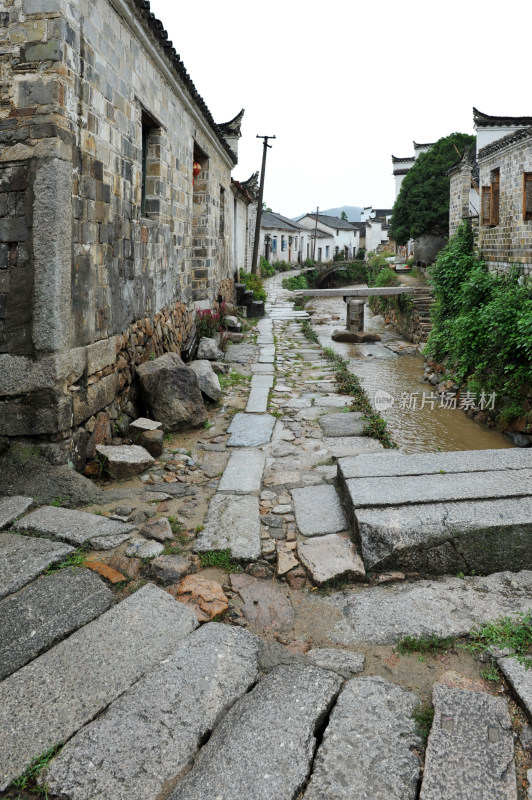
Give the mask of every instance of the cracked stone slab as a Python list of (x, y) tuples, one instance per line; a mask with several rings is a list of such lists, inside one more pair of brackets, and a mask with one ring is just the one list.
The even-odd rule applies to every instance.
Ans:
[(276, 421), (275, 417), (267, 414), (250, 414), (238, 412), (233, 418), (228, 430), (231, 435), (226, 446), (237, 447), (256, 447), (270, 442), (272, 434)]
[(469, 800), (475, 798), (486, 800), (517, 800), (517, 795), (512, 726), (506, 700), (485, 693), (453, 688), (438, 684), (433, 689), (434, 718), (426, 750), (424, 775), (419, 800)]
[(365, 574), (364, 565), (361, 558), (356, 552), (354, 544), (349, 537), (336, 534), (318, 536), (308, 540), (299, 542), (297, 547), (298, 555), (303, 565), (309, 573), (314, 583), (321, 585), (331, 580), (340, 579), (365, 580)]
[(323, 447), (327, 449), (330, 454), (338, 458), (368, 453), (376, 453), (385, 449), (380, 441), (366, 436), (353, 436), (351, 437), (324, 437), (322, 440)]
[(327, 484), (313, 487), (292, 489), (291, 492), (294, 502), (296, 520), (300, 533), (305, 536), (316, 536), (346, 530), (347, 524), (338, 494), (333, 486)]
[(527, 713), (530, 718), (532, 715), (532, 669), (528, 668), (514, 657), (501, 655), (496, 658), (497, 664), (504, 676)]
[(344, 482), (352, 508), (395, 506), (410, 504), (492, 499), (530, 496), (532, 492), (532, 469), (462, 473), (452, 473), (421, 475), (414, 480), (409, 476), (349, 479)]
[(430, 574), (447, 574), (474, 570), (485, 573), (507, 570), (515, 571), (532, 566), (532, 497), (452, 503), (422, 504), (380, 508), (358, 508), (353, 511), (362, 558), (367, 569), (399, 569), (421, 571)]
[(365, 424), (364, 415), (362, 412), (349, 412), (345, 413), (332, 413), (320, 417), (318, 421), (326, 437), (363, 436), (363, 432)]
[(265, 456), (259, 451), (234, 451), (231, 455), (228, 463), (218, 486), (218, 492), (228, 492), (236, 494), (258, 493), (261, 487), (261, 483), (265, 462)]
[[(416, 800), (420, 773), (420, 762), (413, 749), (421, 747), (412, 715), (420, 700), (416, 695), (379, 677), (363, 677), (348, 681), (333, 710), (315, 759), (310, 781), (303, 800), (355, 800)], [(448, 795), (441, 793), (439, 800)]]
[(195, 541), (194, 548), (198, 552), (229, 549), (233, 558), (246, 561), (256, 560), (261, 555), (260, 536), (260, 518), (258, 497), (250, 495), (238, 495), (217, 493), (211, 500), (206, 516), (204, 529), (200, 532)]
[(483, 472), (532, 468), (532, 450), (515, 448), (511, 449), (405, 454), (389, 450), (382, 454), (357, 456), (356, 458), (342, 458), (339, 462), (339, 471), (344, 479), (363, 477), (385, 477), (434, 474), (443, 472), (450, 473)]
[(46, 539), (20, 535), (13, 533), (0, 533), (0, 599), (17, 591), (44, 572), (50, 565), (60, 562), (75, 549), (71, 546)]
[(34, 502), (32, 498), (21, 496), (11, 496), (7, 497), (0, 497), (0, 530), (3, 530), (9, 527), (18, 517), (29, 509)]
[(210, 622), (194, 632), (155, 669), (146, 675), (124, 694), (112, 703), (104, 715), (81, 730), (63, 749), (43, 777), (52, 792), (68, 800), (86, 800), (90, 798), (112, 798), (116, 800), (157, 800), (167, 786), (171, 785), (192, 760), (203, 739), (230, 708), (254, 683), (258, 674), (257, 662), (262, 640), (245, 630)]
[(451, 577), (429, 580), (421, 580), (411, 584), (396, 584), (331, 595), (327, 601), (340, 610), (344, 618), (330, 638), (342, 644), (355, 644), (365, 642), (381, 645), (395, 643), (407, 635), (416, 637), (433, 634), (444, 637), (465, 635), (479, 624), (529, 610), (532, 591), (532, 571), (524, 570), (518, 573), (502, 572), (483, 577)]
[(348, 651), (329, 648), (313, 648), (307, 652), (307, 658), (314, 664), (323, 668), (332, 670), (337, 672), (347, 679), (364, 670), (365, 656), (359, 653), (353, 653)]
[(65, 568), (39, 578), (15, 594), (0, 601), (0, 681), (70, 634), (107, 610), (113, 602), (113, 593), (96, 574), (87, 569)]
[(92, 539), (120, 534), (126, 534), (134, 530), (135, 526), (112, 520), (103, 516), (75, 510), (51, 506), (44, 506), (32, 512), (16, 523), (17, 530), (26, 531), (66, 542), (78, 546)]
[(169, 800), (216, 800), (220, 798), (252, 798), (256, 800), (293, 800), (305, 785), (312, 761), (316, 744), (315, 732), (326, 715), (340, 689), (342, 679), (334, 673), (309, 665), (279, 666), (268, 674), (228, 712), (198, 756), (191, 771), (180, 781)]
[(159, 664), (198, 624), (196, 615), (165, 592), (152, 584), (148, 584), (0, 683), (0, 727), (6, 736), (0, 754), (0, 791), (6, 788), (13, 779), (20, 775), (35, 756), (68, 739), (138, 680), (144, 674)]

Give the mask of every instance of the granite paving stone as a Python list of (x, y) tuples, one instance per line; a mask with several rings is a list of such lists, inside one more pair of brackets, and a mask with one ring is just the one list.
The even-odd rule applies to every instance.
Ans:
[(240, 595), (243, 601), (243, 613), (248, 622), (262, 629), (277, 630), (292, 626), (294, 619), (294, 611), (289, 599), (278, 584), (258, 579), (246, 574), (232, 574), (231, 579), (231, 588)]
[(0, 791), (6, 788), (13, 779), (21, 774), (35, 756), (68, 739), (146, 673), (160, 663), (198, 624), (194, 613), (157, 586), (148, 584), (0, 683), (0, 727), (6, 736), (0, 753)]
[(317, 536), (305, 541), (299, 541), (297, 549), (300, 560), (309, 573), (314, 583), (321, 585), (329, 581), (339, 579), (364, 580), (365, 575), (364, 565), (360, 556), (356, 553), (355, 546), (348, 536), (342, 536), (335, 533), (322, 536)]
[(385, 449), (383, 444), (378, 440), (365, 436), (353, 436), (349, 437), (324, 437), (322, 440), (323, 447), (327, 449), (330, 455), (339, 458), (346, 456), (353, 456), (358, 454), (371, 453), (377, 453)]
[(244, 630), (214, 623), (209, 623), (193, 633), (157, 667), (111, 704), (105, 714), (84, 728), (68, 743), (54, 760), (44, 777), (51, 790), (67, 800), (87, 800), (91, 798), (112, 798), (116, 800), (155, 800), (183, 771), (191, 761), (202, 741), (223, 715), (253, 684), (257, 677), (257, 659), (262, 640)]
[(4, 530), (22, 514), (28, 510), (34, 502), (32, 498), (21, 496), (10, 496), (8, 497), (0, 497), (0, 530)]
[(269, 389), (264, 386), (252, 386), (249, 393), (246, 408), (246, 413), (258, 413), (262, 414), (266, 412), (268, 407), (269, 393)]
[(66, 542), (78, 546), (96, 537), (113, 536), (117, 534), (126, 534), (134, 530), (136, 526), (108, 519), (103, 516), (75, 510), (52, 506), (43, 506), (35, 511), (31, 512), (16, 523), (16, 529), (33, 533)]
[(75, 549), (71, 546), (41, 538), (20, 535), (13, 533), (0, 533), (0, 599), (17, 591), (44, 572), (50, 565), (60, 562)]
[(363, 671), (365, 660), (365, 656), (360, 653), (354, 653), (344, 650), (328, 648), (312, 648), (306, 654), (309, 660), (316, 665), (326, 669), (329, 669), (337, 672), (345, 678), (349, 678), (353, 675)]
[(265, 462), (265, 456), (259, 451), (251, 451), (246, 450), (232, 452), (229, 461), (221, 478), (218, 488), (218, 492), (228, 492), (236, 494), (258, 493), (261, 487), (261, 483)]
[(490, 694), (449, 687), (438, 683), (433, 691), (434, 718), (426, 750), (424, 775), (419, 800), (470, 800), (475, 797), (481, 800), (517, 800), (517, 794), (512, 725), (506, 701), (503, 697), (494, 697)]
[(328, 484), (300, 489), (296, 488), (291, 491), (294, 502), (296, 520), (300, 533), (305, 536), (316, 536), (346, 530), (347, 522), (337, 493), (334, 487)]
[(270, 441), (276, 420), (273, 416), (266, 414), (255, 414), (237, 413), (233, 418), (228, 430), (231, 435), (227, 443), (228, 446), (235, 447), (257, 447)]
[(362, 412), (348, 412), (346, 413), (334, 413), (321, 416), (318, 421), (326, 437), (362, 436), (365, 424), (364, 415)]
[(217, 493), (211, 500), (205, 520), (205, 528), (198, 534), (193, 548), (198, 552), (229, 549), (233, 558), (238, 560), (251, 561), (260, 557), (260, 525), (259, 502), (257, 496)]
[(154, 463), (154, 459), (151, 455), (145, 448), (138, 445), (120, 445), (114, 446), (96, 445), (96, 451), (103, 461), (105, 470), (113, 479), (118, 480), (127, 479), (133, 477), (149, 468)]
[(61, 569), (37, 579), (15, 594), (0, 601), (0, 681), (65, 637), (107, 610), (113, 601), (112, 592), (97, 575), (86, 569), (73, 567)]
[(521, 663), (514, 657), (503, 655), (497, 655), (496, 659), (497, 665), (503, 674), (514, 693), (519, 699), (521, 705), (525, 710), (529, 718), (532, 718), (532, 669), (525, 663)]
[[(332, 713), (314, 762), (311, 778), (303, 800), (395, 800), (416, 800), (420, 775), (420, 762), (414, 750), (422, 745), (415, 731), (416, 724), (412, 715), (420, 700), (417, 696), (379, 677), (362, 677), (349, 681), (341, 693)], [(438, 800), (448, 797), (444, 792)]]
[(152, 540), (148, 540), (141, 536), (133, 536), (129, 541), (126, 551), (126, 556), (131, 557), (135, 557), (143, 559), (150, 559), (161, 555), (164, 549), (164, 545), (160, 542)]
[(305, 785), (311, 765), (316, 744), (316, 730), (331, 706), (341, 686), (342, 679), (333, 673), (313, 666), (279, 666), (267, 675), (229, 711), (200, 752), (191, 771), (179, 782), (169, 800), (209, 800), (245, 798), (256, 800), (293, 800)]

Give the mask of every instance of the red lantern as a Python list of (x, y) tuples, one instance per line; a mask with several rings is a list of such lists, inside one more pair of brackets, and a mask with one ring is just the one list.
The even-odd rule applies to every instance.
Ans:
[(195, 179), (200, 173), (202, 168), (200, 163), (194, 160), (193, 165), (193, 184), (194, 186)]

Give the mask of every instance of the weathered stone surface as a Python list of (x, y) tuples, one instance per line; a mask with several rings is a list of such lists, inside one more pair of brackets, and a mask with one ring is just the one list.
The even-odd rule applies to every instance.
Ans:
[(162, 590), (149, 584), (39, 657), (0, 684), (0, 726), (6, 736), (0, 755), (0, 791), (17, 776), (21, 774), (34, 756), (69, 738), (171, 652), (197, 625), (196, 616)]
[(192, 564), (189, 558), (179, 555), (162, 555), (155, 558), (150, 562), (149, 569), (150, 574), (160, 583), (164, 586), (168, 586), (179, 582), (188, 574), (196, 572), (196, 568)]
[(219, 550), (230, 549), (232, 557), (239, 560), (254, 560), (260, 557), (260, 527), (258, 498), (250, 495), (244, 495), (216, 494), (211, 500), (205, 521), (205, 527), (199, 534), (193, 548), (200, 553), (209, 550)]
[(146, 362), (137, 368), (144, 400), (156, 419), (161, 421), (164, 429), (170, 431), (179, 430), (185, 427), (200, 427), (206, 422), (207, 417), (197, 378), (194, 372), (187, 367), (175, 353), (167, 353), (155, 360)]
[(131, 533), (135, 526), (112, 520), (102, 516), (80, 511), (51, 506), (44, 506), (27, 515), (17, 522), (17, 529), (34, 533), (76, 545), (80, 545), (90, 539)]
[(519, 699), (520, 703), (525, 710), (530, 718), (532, 715), (532, 670), (525, 665), (519, 662), (516, 658), (503, 655), (498, 655), (496, 661), (499, 668), (516, 695)]
[(342, 408), (350, 405), (351, 399), (349, 396), (343, 395), (321, 395), (314, 398), (313, 406), (322, 407)]
[(224, 718), (200, 753), (192, 769), (178, 784), (169, 800), (215, 800), (219, 798), (252, 798), (256, 800), (292, 800), (303, 787), (307, 779), (315, 747), (315, 731), (327, 712), (340, 688), (341, 678), (314, 666), (282, 666), (270, 673), (249, 693), (236, 703)]
[(67, 545), (41, 538), (36, 538), (10, 533), (0, 533), (0, 599), (17, 591), (37, 577), (51, 565), (62, 561), (74, 548)]
[(210, 621), (224, 612), (228, 609), (228, 601), (221, 585), (200, 575), (187, 575), (180, 583), (173, 594), (179, 602), (184, 604), (191, 608), (197, 616), (200, 622)]
[[(252, 386), (249, 393), (246, 408), (246, 413), (265, 413), (268, 407), (269, 393), (269, 389), (265, 386)], [(265, 376), (269, 378), (274, 376)]]
[(219, 477), (224, 471), (230, 455), (226, 452), (209, 452), (205, 457), (201, 466), (202, 470), (208, 478), (212, 478)]
[(189, 364), (189, 368), (193, 370), (197, 377), (200, 390), (210, 399), (216, 402), (221, 396), (222, 392), (218, 377), (212, 368), (210, 361), (205, 359), (193, 361)]
[(141, 447), (148, 451), (148, 452), (153, 458), (157, 458), (163, 454), (164, 450), (164, 434), (162, 430), (148, 430), (139, 433), (135, 438), (135, 442)]
[(353, 332), (346, 330), (336, 330), (331, 334), (331, 339), (336, 342), (355, 343), (371, 343), (381, 341), (381, 337), (377, 334), (363, 331), (357, 332)]
[(108, 609), (112, 602), (112, 593), (97, 576), (84, 569), (66, 568), (40, 578), (15, 594), (0, 601), (0, 681), (5, 678), (65, 637)]
[(219, 361), (224, 359), (224, 354), (220, 349), (215, 339), (207, 337), (202, 337), (200, 340), (197, 353), (198, 360)]
[(327, 414), (319, 418), (318, 422), (323, 431), (325, 436), (330, 437), (362, 436), (365, 423), (363, 413), (359, 412), (349, 412), (345, 413), (337, 413)]
[(296, 521), (301, 534), (305, 536), (314, 536), (346, 530), (347, 523), (340, 502), (338, 495), (334, 487), (329, 484), (299, 489), (292, 489), (291, 493), (294, 501)]
[(243, 601), (243, 613), (248, 622), (263, 629), (280, 629), (292, 625), (294, 618), (294, 612), (289, 600), (278, 585), (270, 582), (265, 582), (246, 574), (232, 574), (231, 579), (231, 586), (241, 597)]
[(259, 446), (269, 442), (276, 422), (275, 418), (269, 415), (237, 413), (233, 418), (228, 430), (231, 435), (227, 443), (228, 446), (237, 447), (248, 447)]
[(130, 435), (133, 437), (147, 431), (159, 430), (162, 429), (162, 423), (157, 421), (142, 417), (137, 419), (130, 423), (129, 428)]
[(219, 492), (230, 492), (236, 494), (258, 493), (260, 490), (265, 461), (264, 455), (259, 451), (234, 451), (231, 455), (219, 484), (218, 489)]
[(159, 542), (151, 540), (147, 540), (140, 536), (133, 536), (130, 540), (126, 549), (126, 556), (131, 557), (136, 557), (142, 559), (148, 559), (160, 556), (165, 546)]
[(476, 797), (486, 800), (516, 800), (517, 796), (513, 741), (511, 720), (505, 699), (484, 693), (474, 692), (437, 685), (433, 689), (434, 718), (426, 752), (424, 776), (419, 800), (467, 800)]
[(246, 364), (251, 361), (256, 361), (259, 354), (259, 348), (255, 345), (247, 343), (241, 344), (233, 344), (227, 348), (227, 351), (225, 357), (228, 362)]
[(364, 670), (365, 658), (363, 654), (348, 652), (349, 651), (327, 648), (312, 648), (307, 652), (307, 656), (314, 664), (323, 668), (332, 670), (337, 672), (347, 678)]
[(96, 445), (96, 452), (103, 462), (105, 471), (113, 478), (117, 480), (127, 479), (143, 472), (147, 469), (154, 463), (154, 459), (146, 449), (137, 445), (126, 445), (114, 446)]
[[(420, 698), (377, 676), (350, 680), (343, 690), (333, 711), (316, 756), (309, 785), (304, 795), (304, 800), (350, 800), (354, 798), (365, 798), (373, 800), (416, 800), (420, 771), (419, 759), (413, 750), (422, 744), (415, 732), (415, 722), (411, 716)], [(447, 797), (444, 791), (438, 798)]]
[(380, 441), (366, 436), (353, 436), (351, 437), (324, 437), (322, 440), (323, 447), (328, 450), (329, 454), (338, 458), (360, 454), (378, 453), (385, 448)]
[(335, 534), (329, 534), (298, 543), (298, 554), (301, 561), (310, 574), (314, 583), (320, 585), (330, 580), (339, 579), (364, 580), (365, 574), (363, 562), (356, 552), (353, 542), (348, 537)]
[(475, 570), (483, 573), (532, 567), (532, 496), (509, 499), (422, 504), (385, 508), (359, 508), (354, 511), (357, 533), (364, 562), (367, 569), (402, 569), (420, 571), (430, 574), (447, 574)]
[(97, 550), (110, 550), (114, 549), (130, 539), (133, 533), (128, 533), (124, 534), (118, 534), (94, 537), (88, 541), (91, 547)]
[(33, 499), (28, 497), (20, 496), (14, 496), (10, 497), (0, 497), (0, 530), (7, 528), (15, 519), (29, 509), (33, 503)]
[(345, 620), (332, 636), (332, 640), (344, 643), (371, 642), (375, 644), (391, 644), (408, 635), (417, 636), (433, 633), (443, 637), (464, 635), (481, 623), (529, 610), (532, 590), (532, 571), (522, 571), (517, 573), (501, 572), (486, 577), (444, 578), (436, 580), (422, 580), (412, 584), (395, 584), (384, 587), (373, 587), (358, 593), (344, 592), (331, 596), (327, 599), (342, 612)]
[(276, 571), (278, 576), (282, 576), (299, 566), (299, 562), (295, 557), (293, 549), (289, 548), (285, 542), (278, 541), (277, 544), (277, 566)]
[(257, 678), (257, 655), (261, 644), (258, 638), (244, 630), (212, 623), (191, 634), (164, 662), (113, 703), (104, 715), (78, 733), (52, 762), (44, 778), (52, 791), (69, 800), (86, 800), (91, 797), (131, 800), (157, 800), (163, 789), (171, 784), (190, 762), (205, 736), (213, 729), (219, 719), (249, 688)]
[(161, 542), (172, 540), (173, 536), (171, 525), (166, 517), (162, 517), (148, 521), (140, 530), (138, 535)]

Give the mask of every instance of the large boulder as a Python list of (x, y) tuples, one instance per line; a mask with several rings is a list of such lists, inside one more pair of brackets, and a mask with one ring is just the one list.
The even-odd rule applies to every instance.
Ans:
[(154, 360), (146, 362), (137, 368), (144, 400), (155, 419), (161, 422), (165, 430), (173, 431), (191, 427), (202, 427), (207, 420), (207, 416), (197, 377), (194, 371), (187, 367), (176, 353), (167, 353)]
[(335, 330), (331, 336), (332, 341), (351, 343), (369, 343), (381, 341), (381, 337), (377, 334), (362, 331), (360, 332), (354, 332), (346, 330)]
[(200, 340), (197, 353), (197, 359), (200, 360), (219, 361), (224, 359), (224, 354), (220, 349), (216, 340), (212, 338), (202, 337)]
[(200, 390), (210, 399), (216, 402), (221, 396), (222, 392), (217, 374), (214, 371), (209, 360), (196, 360), (189, 363), (189, 368), (193, 370), (197, 377)]

